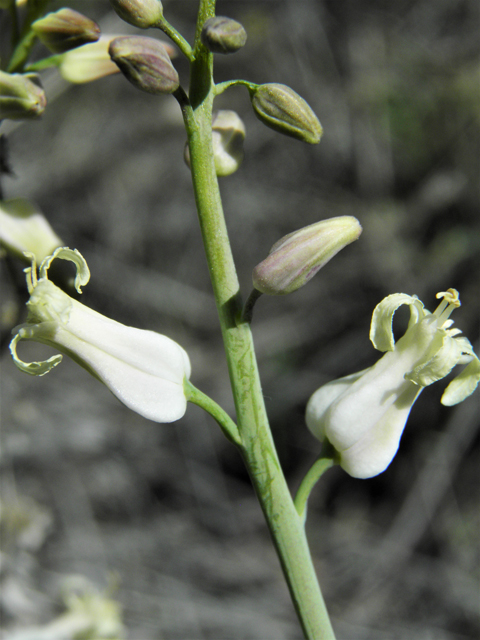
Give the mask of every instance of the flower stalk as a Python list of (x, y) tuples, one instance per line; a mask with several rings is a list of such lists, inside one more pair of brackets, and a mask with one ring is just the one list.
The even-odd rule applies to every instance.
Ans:
[(239, 285), (226, 227), (215, 168), (211, 135), (213, 100), (216, 90), (212, 78), (213, 56), (201, 42), (202, 24), (214, 15), (215, 4), (214, 0), (200, 0), (193, 62), (191, 66), (190, 102), (180, 101), (188, 137), (192, 178), (201, 230), (224, 342), (236, 410), (242, 453), (275, 544), (297, 613), (306, 638), (310, 640), (318, 639), (331, 640), (334, 635), (316, 577), (305, 534), (302, 518), (298, 515), (280, 465), (271, 434), (263, 398), (250, 325), (240, 319), (242, 307)]

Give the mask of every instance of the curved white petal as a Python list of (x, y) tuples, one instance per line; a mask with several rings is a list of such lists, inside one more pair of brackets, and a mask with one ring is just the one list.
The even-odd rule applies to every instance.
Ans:
[(399, 293), (390, 295), (383, 299), (375, 308), (372, 317), (370, 332), (370, 340), (376, 349), (383, 352), (389, 351), (393, 351), (395, 343), (392, 327), (392, 323), (394, 314), (399, 307), (406, 304), (410, 306), (411, 316), (409, 327), (424, 315), (423, 305), (417, 297), (406, 294)]
[(36, 325), (29, 326), (27, 325), (18, 327), (16, 334), (10, 343), (10, 351), (14, 362), (18, 369), (30, 375), (39, 376), (43, 376), (60, 363), (63, 358), (63, 356), (59, 354), (53, 356), (44, 361), (25, 362), (18, 357), (17, 350), (17, 345), (22, 339), (29, 340), (34, 339)]
[(462, 401), (474, 392), (477, 387), (480, 380), (480, 362), (477, 356), (473, 353), (473, 359), (465, 368), (447, 387), (441, 398), (441, 403), (446, 406), (452, 406)]
[(90, 271), (84, 258), (77, 249), (71, 249), (67, 247), (58, 247), (51, 255), (46, 257), (42, 262), (39, 268), (39, 279), (47, 278), (48, 270), (53, 260), (57, 258), (72, 262), (76, 265), (76, 274), (74, 282), (74, 286), (78, 293), (81, 293), (81, 287), (87, 284), (90, 279)]

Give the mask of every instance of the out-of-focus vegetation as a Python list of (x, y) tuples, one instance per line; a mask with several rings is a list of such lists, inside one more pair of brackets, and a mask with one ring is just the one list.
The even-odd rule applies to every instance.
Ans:
[[(311, 147), (268, 130), (254, 116), (245, 89), (235, 88), (219, 97), (218, 106), (238, 111), (246, 125), (245, 160), (240, 170), (220, 183), (244, 296), (249, 295), (252, 269), (282, 235), (326, 217), (355, 214), (365, 228), (359, 241), (342, 252), (303, 289), (285, 298), (260, 298), (255, 310), (253, 329), (275, 438), (292, 488), (296, 487), (318, 452), (318, 444), (305, 429), (303, 414), (307, 398), (325, 381), (371, 366), (378, 356), (367, 339), (372, 308), (389, 292), (416, 294), (433, 311), (436, 292), (455, 286), (463, 304), (453, 320), (479, 350), (479, 145), (479, 5), (473, 0), (446, 1), (314, 0), (218, 1), (218, 13), (239, 20), (248, 31), (247, 45), (235, 55), (216, 59), (218, 81), (239, 77), (258, 82), (281, 82), (303, 95), (321, 119), (325, 134), (319, 146)], [(67, 574), (84, 574), (101, 592), (110, 572), (117, 572), (124, 621), (131, 640), (225, 638), (294, 640), (300, 633), (279, 568), (241, 460), (211, 420), (193, 405), (180, 423), (156, 426), (129, 412), (84, 372), (67, 360), (44, 379), (30, 378), (15, 370), (6, 351), (2, 355), (2, 484), (37, 504), (28, 517), (51, 523), (18, 571), (11, 568), (16, 552), (6, 544), (1, 579), (14, 580), (14, 597), (0, 601), (4, 628), (17, 629), (49, 623), (58, 613), (58, 585)], [(13, 176), (4, 180), (4, 197), (27, 197), (37, 202), (65, 243), (82, 251), (93, 273), (82, 300), (102, 313), (132, 325), (159, 331), (177, 340), (191, 354), (194, 383), (234, 413), (187, 169), (183, 162), (184, 132), (175, 99), (140, 94), (120, 74), (85, 86), (68, 86), (53, 72), (44, 76), (49, 105), (41, 122), (1, 124), (8, 138)], [(368, 481), (353, 480), (337, 469), (328, 472), (311, 497), (307, 525), (317, 567), (339, 640), (469, 640), (478, 637), (479, 543), (479, 393), (454, 409), (440, 406), (441, 382), (424, 391), (414, 407), (396, 458), (385, 474)], [(1, 260), (3, 331), (17, 311), (22, 322), (23, 264)], [(103, 1), (70, 4), (96, 20), (106, 33), (131, 33)], [(196, 1), (164, 2), (167, 17), (189, 40), (193, 37)], [(185, 84), (188, 68), (180, 56), (174, 63)], [(35, 357), (36, 345), (22, 345), (26, 357)]]

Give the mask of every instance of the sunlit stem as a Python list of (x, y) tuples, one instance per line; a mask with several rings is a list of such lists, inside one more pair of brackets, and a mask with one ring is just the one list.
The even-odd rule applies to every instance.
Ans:
[(238, 430), (242, 443), (240, 447), (276, 547), (295, 607), (307, 640), (332, 640), (334, 635), (318, 584), (302, 522), (296, 510), (282, 471), (271, 435), (262, 392), (252, 337), (249, 324), (240, 320), (242, 308), (239, 286), (225, 222), (215, 168), (211, 133), (213, 101), (216, 93), (213, 81), (213, 56), (201, 43), (201, 30), (204, 22), (215, 15), (215, 0), (200, 0), (188, 101), (180, 92), (176, 96), (181, 106), (188, 137), (191, 172), (199, 220), (225, 348), (231, 384), (235, 402)]

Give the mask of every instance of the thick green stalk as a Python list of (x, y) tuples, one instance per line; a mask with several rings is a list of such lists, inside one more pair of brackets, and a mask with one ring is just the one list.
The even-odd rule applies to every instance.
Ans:
[[(252, 337), (249, 324), (241, 320), (242, 307), (239, 286), (225, 222), (213, 157), (211, 126), (212, 105), (215, 91), (212, 78), (213, 56), (201, 44), (198, 27), (194, 51), (195, 58), (191, 65), (190, 104), (180, 98), (189, 140), (192, 177), (200, 224), (222, 332), (236, 408), (239, 433), (242, 441), (241, 450), (273, 538), (292, 597), (306, 638), (310, 640), (332, 640), (334, 635), (319, 587), (309, 551), (302, 520), (296, 510), (278, 460), (265, 409)], [(214, 14), (214, 1), (204, 0), (200, 3), (199, 25)]]

